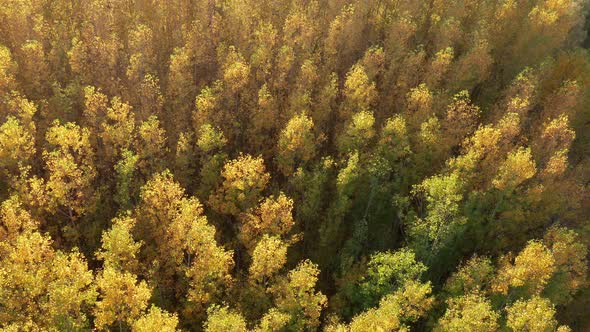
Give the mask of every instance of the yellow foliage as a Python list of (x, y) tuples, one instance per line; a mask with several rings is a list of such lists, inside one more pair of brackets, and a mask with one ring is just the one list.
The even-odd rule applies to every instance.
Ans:
[(203, 326), (205, 332), (224, 332), (228, 331), (243, 332), (247, 332), (246, 323), (243, 317), (238, 313), (226, 307), (212, 306), (207, 310), (208, 316)]
[(238, 215), (252, 207), (257, 203), (270, 178), (270, 174), (267, 173), (262, 158), (255, 158), (249, 155), (242, 155), (236, 159), (230, 161), (225, 164), (221, 174), (223, 178), (223, 182), (216, 192), (209, 197), (209, 203), (217, 212), (234, 215)]
[(313, 158), (316, 152), (316, 140), (313, 132), (314, 124), (311, 118), (304, 113), (292, 117), (281, 132), (278, 143), (278, 154), (277, 159), (279, 167), (285, 175), (289, 176), (300, 163), (304, 164)]
[(552, 276), (556, 269), (556, 264), (555, 259), (551, 251), (542, 243), (538, 241), (530, 241), (527, 245), (518, 255), (514, 260), (515, 263), (505, 262), (500, 267), (497, 279), (494, 280), (493, 287), (494, 291), (506, 294), (510, 287), (521, 287), (525, 286), (528, 291), (533, 294), (539, 294), (544, 288)]
[(511, 189), (515, 188), (525, 181), (533, 177), (536, 173), (536, 166), (531, 154), (530, 148), (522, 148), (522, 147), (508, 154), (507, 158), (501, 166), (496, 176), (492, 182), (495, 187), (501, 190)]
[(138, 319), (132, 324), (131, 329), (132, 332), (150, 332), (154, 331), (163, 332), (173, 332), (177, 331), (178, 319), (177, 314), (171, 314), (153, 305), (150, 308), (149, 312), (145, 314)]
[(453, 298), (448, 301), (448, 307), (444, 315), (439, 321), (434, 331), (441, 332), (452, 332), (456, 331), (475, 332), (492, 332), (497, 331), (499, 327), (498, 320), (501, 315), (494, 311), (490, 302), (482, 296), (477, 294), (470, 294), (457, 298)]
[[(26, 325), (32, 324), (42, 330), (58, 330), (62, 323), (71, 328), (82, 328), (86, 326), (87, 320), (85, 309), (93, 305), (96, 298), (93, 274), (88, 268), (87, 263), (82, 254), (75, 250), (68, 254), (52, 249), (50, 238), (35, 232), (25, 232), (12, 241), (0, 261), (0, 300), (3, 304), (0, 310), (0, 321)], [(35, 303), (30, 302), (34, 299)]]
[(124, 322), (130, 325), (139, 318), (147, 307), (151, 294), (151, 290), (148, 286), (145, 281), (137, 282), (137, 278), (134, 274), (119, 271), (112, 267), (107, 266), (97, 278), (97, 283), (100, 293), (100, 297), (95, 308), (95, 326), (100, 329), (107, 328), (116, 322), (120, 323)]
[(255, 281), (259, 282), (270, 277), (284, 266), (287, 260), (287, 245), (281, 241), (279, 237), (275, 236), (269, 236), (265, 234), (258, 243), (254, 249), (252, 256), (252, 263), (249, 269), (249, 278)]
[(346, 97), (349, 104), (353, 111), (367, 111), (373, 104), (377, 97), (377, 92), (375, 83), (369, 81), (369, 78), (365, 72), (363, 66), (359, 64), (352, 67), (347, 74), (343, 93)]
[(264, 234), (280, 236), (286, 236), (295, 223), (292, 214), (294, 201), (282, 193), (277, 197), (272, 196), (267, 198), (256, 208), (240, 217), (242, 222), (239, 237), (247, 248), (252, 248), (259, 238)]
[[(354, 332), (387, 331), (391, 332), (396, 331), (401, 331), (405, 329), (402, 322), (413, 322), (424, 316), (431, 307), (433, 303), (433, 299), (430, 295), (432, 286), (428, 283), (424, 284), (414, 281), (409, 281), (400, 289), (393, 293), (382, 298), (377, 308), (370, 309), (354, 317), (349, 326), (349, 331)], [(337, 331), (344, 329), (340, 327)]]
[(20, 167), (29, 165), (36, 151), (33, 137), (29, 131), (22, 125), (20, 121), (10, 115), (4, 124), (0, 125), (0, 167), (6, 175), (10, 175), (15, 176), (18, 172)]
[(112, 226), (110, 230), (103, 232), (101, 241), (102, 245), (100, 250), (96, 253), (96, 257), (103, 261), (104, 267), (110, 267), (124, 271), (135, 272), (138, 267), (137, 255), (142, 243), (134, 241), (131, 231), (137, 221), (126, 214), (112, 220)]
[(547, 332), (554, 331), (557, 327), (557, 322), (554, 317), (556, 312), (554, 307), (549, 300), (543, 298), (538, 296), (535, 296), (528, 300), (521, 300), (517, 301), (512, 305), (506, 309), (507, 313), (507, 326), (514, 331), (531, 332)]
[(270, 289), (275, 296), (275, 301), (278, 311), (292, 315), (292, 328), (299, 330), (305, 329), (310, 330), (317, 329), (320, 323), (319, 319), (323, 308), (327, 305), (327, 297), (320, 292), (315, 291), (316, 284), (318, 280), (319, 270), (317, 266), (307, 259), (299, 263), (297, 267), (289, 272), (287, 279), (281, 281)]

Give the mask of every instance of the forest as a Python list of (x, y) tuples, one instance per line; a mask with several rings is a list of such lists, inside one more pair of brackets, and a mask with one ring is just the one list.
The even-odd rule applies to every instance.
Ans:
[(590, 331), (590, 284), (589, 280), (590, 210), (590, 29), (589, 0), (0, 0), (0, 331), (231, 332), (312, 331), (337, 332), (433, 331), (438, 332), (557, 332)]

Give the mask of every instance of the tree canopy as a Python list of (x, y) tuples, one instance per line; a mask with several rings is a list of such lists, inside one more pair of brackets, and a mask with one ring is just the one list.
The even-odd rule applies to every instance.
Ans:
[(590, 330), (590, 286), (588, 247), (590, 243), (590, 2), (585, 0), (150, 0), (0, 0), (0, 331), (324, 331), (328, 332), (393, 331), (504, 331), (558, 332)]

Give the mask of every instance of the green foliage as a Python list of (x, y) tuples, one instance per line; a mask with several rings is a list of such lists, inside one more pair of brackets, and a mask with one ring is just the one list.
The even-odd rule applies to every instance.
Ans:
[(197, 145), (202, 152), (206, 154), (214, 150), (222, 148), (227, 142), (222, 132), (218, 131), (209, 124), (205, 124), (200, 127), (199, 136), (197, 141)]
[(117, 188), (114, 199), (122, 209), (127, 209), (131, 208), (135, 191), (137, 190), (134, 185), (134, 172), (136, 172), (136, 166), (139, 159), (137, 155), (130, 151), (123, 151), (121, 155), (122, 159), (118, 161), (114, 168), (117, 176), (117, 182), (116, 184)]
[(428, 256), (431, 249), (435, 253), (453, 236), (457, 228), (466, 222), (466, 218), (461, 214), (460, 207), (460, 203), (463, 198), (462, 190), (463, 186), (461, 179), (457, 173), (453, 173), (449, 175), (439, 175), (426, 179), (419, 185), (414, 188), (415, 194), (422, 196), (425, 202), (426, 217), (416, 219), (411, 221), (410, 228), (411, 235), (415, 238), (416, 243), (421, 253)]
[(408, 249), (401, 249), (393, 253), (391, 252), (382, 252), (372, 255), (367, 265), (366, 275), (360, 284), (358, 292), (362, 299), (362, 308), (370, 308), (376, 305), (382, 297), (393, 292), (404, 285), (408, 281), (418, 280), (423, 272), (427, 269), (421, 262), (417, 262), (414, 253)]

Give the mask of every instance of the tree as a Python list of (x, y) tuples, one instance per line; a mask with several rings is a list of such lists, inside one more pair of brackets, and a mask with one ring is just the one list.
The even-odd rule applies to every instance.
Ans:
[(225, 62), (222, 67), (223, 67), (223, 81), (232, 93), (239, 93), (241, 89), (245, 87), (248, 82), (249, 77), (250, 73), (250, 68), (243, 58), (243, 56), (237, 51), (235, 47), (230, 46), (227, 52)]
[(292, 111), (306, 110), (311, 107), (312, 100), (315, 94), (315, 88), (319, 81), (318, 68), (312, 59), (306, 59), (302, 64), (298, 72), (297, 78), (295, 80), (295, 90), (290, 97), (289, 106)]
[(372, 308), (354, 317), (350, 325), (350, 331), (394, 331), (407, 329), (406, 323), (410, 323), (414, 322), (424, 315), (429, 310), (433, 303), (433, 298), (429, 296), (431, 292), (431, 286), (429, 283), (423, 284), (414, 281), (410, 281), (399, 290), (382, 298), (377, 308)]
[(247, 331), (245, 319), (238, 313), (232, 310), (227, 307), (221, 307), (216, 305), (212, 305), (207, 311), (208, 317), (206, 321), (203, 326), (206, 332), (221, 332), (228, 331), (245, 332)]
[(17, 195), (14, 195), (2, 202), (0, 209), (0, 216), (1, 220), (0, 235), (0, 242), (2, 253), (0, 253), (0, 257), (5, 257), (5, 251), (9, 251), (11, 246), (15, 243), (16, 239), (21, 235), (29, 233), (37, 230), (39, 225), (38, 221), (32, 218), (30, 214), (24, 207), (20, 199)]
[(200, 127), (197, 141), (197, 145), (200, 150), (206, 155), (208, 155), (212, 152), (214, 152), (222, 148), (227, 144), (227, 140), (224, 136), (223, 132), (218, 129), (214, 127), (210, 124), (206, 123)]
[(420, 262), (416, 262), (415, 253), (408, 249), (401, 249), (395, 252), (380, 252), (372, 255), (367, 265), (367, 271), (365, 276), (359, 286), (358, 293), (363, 299), (362, 308), (371, 308), (378, 304), (380, 299), (384, 296), (392, 293), (396, 290), (403, 287), (406, 282), (419, 279), (422, 273), (426, 271), (426, 266)]
[(132, 203), (134, 202), (137, 194), (138, 187), (135, 175), (137, 171), (137, 162), (139, 161), (139, 157), (131, 151), (127, 150), (121, 151), (121, 159), (116, 164), (114, 168), (116, 175), (116, 191), (114, 197), (114, 201), (119, 205), (120, 209), (125, 210), (131, 208)]
[(254, 281), (263, 283), (274, 274), (280, 270), (287, 263), (287, 245), (284, 243), (276, 236), (272, 237), (265, 234), (258, 243), (254, 249), (252, 256), (252, 263), (249, 269), (249, 278)]
[(429, 167), (442, 165), (444, 160), (444, 156), (447, 152), (449, 148), (444, 142), (443, 129), (439, 119), (435, 116), (431, 116), (423, 122), (420, 125), (415, 149), (416, 153), (415, 157), (418, 174), (428, 174)]
[(254, 49), (250, 58), (250, 62), (256, 77), (260, 79), (270, 76), (272, 65), (272, 58), (275, 52), (278, 32), (271, 22), (260, 22), (253, 35), (255, 40), (254, 45)]
[(169, 332), (173, 332), (177, 331), (178, 319), (177, 314), (171, 314), (153, 305), (149, 308), (149, 312), (145, 314), (135, 321), (131, 326), (131, 332), (145, 332), (154, 331)]
[(355, 53), (361, 50), (361, 45), (364, 46), (362, 42), (362, 30), (364, 26), (363, 22), (359, 18), (362, 12), (352, 5), (343, 6), (341, 12), (330, 23), (327, 37), (324, 45), (328, 63), (331, 70), (340, 69), (335, 67), (347, 64), (355, 57)]
[(190, 287), (188, 297), (191, 300), (201, 304), (209, 303), (213, 299), (226, 287), (231, 284), (232, 278), (230, 273), (234, 264), (232, 251), (227, 251), (216, 243), (215, 238), (215, 228), (207, 223), (207, 219), (202, 214), (202, 207), (198, 201), (194, 199), (185, 200), (180, 208), (180, 213), (172, 225), (178, 237), (186, 233), (183, 248), (188, 254), (188, 267), (186, 274), (190, 282)]
[(474, 256), (464, 264), (452, 275), (447, 280), (444, 287), (446, 292), (451, 296), (456, 297), (473, 293), (477, 293), (484, 294), (490, 287), (495, 276), (495, 268), (489, 258), (485, 257)]
[(202, 89), (196, 97), (194, 101), (195, 109), (192, 114), (192, 122), (195, 133), (202, 129), (204, 125), (208, 124), (213, 127), (212, 123), (219, 123), (218, 119), (213, 115), (218, 112), (220, 107), (222, 87), (220, 82), (216, 82), (213, 86), (207, 86)]
[(51, 262), (50, 269), (52, 277), (47, 284), (47, 291), (49, 299), (47, 310), (55, 325), (68, 329), (87, 325), (86, 308), (93, 304), (96, 298), (96, 288), (94, 283), (95, 279), (83, 255), (75, 250), (68, 254), (58, 251), (53, 262)]
[(136, 119), (142, 122), (148, 120), (150, 116), (156, 116), (165, 119), (163, 112), (164, 104), (164, 98), (162, 94), (158, 77), (151, 74), (146, 74), (140, 84), (137, 92), (139, 100), (134, 106)]
[(105, 38), (96, 35), (92, 28), (89, 26), (82, 29), (80, 37), (74, 37), (72, 41), (70, 50), (67, 53), (69, 64), (73, 72), (78, 75), (83, 84), (88, 84), (97, 86), (104, 89), (110, 93), (116, 91), (120, 80), (111, 78), (117, 77), (117, 67), (120, 60), (117, 50), (120, 46), (120, 41), (114, 36), (109, 36), (112, 38)]
[(574, 294), (575, 294), (588, 283), (587, 247), (581, 242), (578, 234), (574, 231), (563, 227), (556, 226), (551, 228), (546, 232), (543, 242), (550, 250), (555, 260), (556, 272), (549, 283), (545, 292), (554, 303), (560, 304), (569, 302)]
[(167, 79), (168, 81), (166, 96), (166, 100), (170, 100), (176, 115), (188, 114), (188, 105), (190, 105), (196, 95), (196, 88), (193, 79), (193, 73), (192, 69), (193, 61), (189, 48), (183, 47), (181, 48), (175, 48), (170, 56), (168, 75)]
[(119, 331), (122, 331), (122, 327), (124, 323), (131, 325), (139, 318), (147, 307), (151, 294), (151, 290), (144, 280), (137, 282), (137, 276), (129, 272), (124, 272), (107, 265), (97, 279), (100, 296), (95, 308), (95, 324), (97, 328), (102, 329), (117, 324)]
[(361, 166), (359, 160), (359, 155), (358, 151), (352, 151), (349, 155), (345, 165), (338, 173), (336, 180), (337, 198), (336, 196), (335, 205), (336, 215), (342, 216), (346, 213), (350, 206), (352, 197), (353, 197), (361, 175)]
[(36, 329), (74, 329), (87, 327), (88, 320), (86, 309), (94, 304), (96, 297), (96, 289), (93, 283), (94, 278), (82, 254), (75, 250), (69, 253), (65, 253), (52, 249), (52, 240), (36, 231), (26, 231), (16, 237), (5, 249), (1, 258), (0, 281), (0, 298), (3, 304), (0, 310), (0, 321), (2, 325), (13, 324), (24, 327), (29, 324)]
[(528, 300), (521, 300), (517, 301), (512, 305), (506, 309), (507, 313), (507, 326), (514, 331), (521, 331), (525, 332), (530, 331), (544, 331), (542, 332), (556, 331), (557, 325), (558, 324), (554, 317), (556, 312), (553, 306), (549, 300), (538, 296), (535, 296)]
[(150, 116), (148, 119), (140, 124), (137, 139), (135, 142), (135, 151), (139, 158), (137, 165), (139, 171), (142, 176), (146, 178), (157, 172), (162, 171), (165, 163), (164, 161), (167, 151), (165, 146), (166, 140), (166, 134), (163, 128), (161, 127), (160, 122), (156, 116)]
[(313, 51), (313, 49), (318, 41), (319, 27), (316, 20), (314, 19), (319, 13), (319, 6), (317, 3), (313, 3), (309, 6), (305, 6), (302, 4), (293, 5), (288, 12), (283, 27), (283, 43), (287, 46), (293, 49), (296, 54), (304, 57)]
[(568, 151), (575, 138), (575, 131), (572, 130), (569, 125), (569, 119), (567, 115), (562, 114), (561, 116), (545, 123), (543, 126), (543, 131), (540, 137), (540, 142), (538, 143), (540, 151), (544, 156), (551, 156), (553, 153), (564, 150)]
[(409, 140), (409, 135), (407, 125), (405, 118), (400, 115), (398, 115), (388, 119), (383, 127), (377, 144), (381, 155), (392, 165), (396, 162), (401, 162), (411, 154), (411, 148)]
[(435, 88), (442, 83), (443, 85), (448, 79), (448, 73), (452, 66), (453, 60), (455, 60), (455, 51), (453, 47), (446, 47), (436, 52), (436, 53), (430, 62), (427, 70), (426, 79), (426, 84), (431, 87)]
[(209, 197), (209, 204), (217, 211), (224, 214), (237, 215), (242, 212), (246, 211), (257, 203), (270, 178), (270, 174), (267, 173), (262, 159), (253, 157), (249, 155), (242, 155), (235, 159), (230, 161), (225, 164), (221, 174), (224, 180), (216, 192)]
[(506, 294), (510, 287), (524, 287), (526, 291), (532, 294), (539, 294), (544, 288), (555, 271), (555, 259), (549, 249), (540, 241), (531, 240), (523, 250), (518, 255), (514, 260), (514, 263), (506, 262), (500, 267), (498, 278), (495, 281), (493, 288), (498, 292)]
[(46, 141), (55, 149), (42, 151), (49, 176), (45, 183), (46, 193), (49, 197), (48, 206), (44, 207), (50, 212), (54, 213), (60, 211), (72, 221), (76, 220), (87, 212), (92, 211), (94, 207), (92, 203), (94, 196), (93, 182), (96, 176), (96, 170), (94, 164), (94, 153), (90, 141), (90, 131), (73, 123), (62, 125), (55, 121), (46, 134)]
[(15, 75), (17, 68), (17, 63), (13, 60), (11, 52), (9, 48), (3, 45), (0, 45), (0, 91), (1, 95), (4, 95), (12, 89), (15, 83)]
[(192, 188), (192, 183), (196, 170), (194, 166), (198, 162), (194, 140), (193, 132), (181, 132), (176, 143), (173, 167), (173, 172), (177, 180), (181, 183), (184, 188)]
[(286, 327), (290, 320), (290, 315), (279, 311), (275, 308), (271, 308), (262, 318), (259, 325), (255, 330), (257, 332), (270, 332), (280, 330)]
[(408, 113), (410, 114), (411, 124), (416, 127), (425, 121), (432, 116), (433, 98), (434, 100), (432, 93), (426, 84), (423, 83), (413, 88), (407, 93), (406, 100)]
[(343, 93), (346, 99), (344, 108), (341, 112), (344, 119), (348, 118), (354, 113), (362, 111), (368, 111), (375, 102), (378, 96), (378, 94), (375, 83), (370, 81), (362, 65), (356, 64), (350, 68), (346, 76)]
[(22, 125), (20, 121), (10, 115), (0, 127), (0, 167), (3, 171), (5, 177), (11, 178), (16, 177), (19, 173), (21, 168), (30, 167), (33, 161), (36, 150), (34, 143), (34, 139), (31, 133)]
[(286, 126), (281, 132), (278, 143), (277, 161), (279, 168), (285, 176), (291, 175), (296, 168), (301, 165), (305, 165), (309, 161), (315, 157), (316, 151), (316, 139), (313, 132), (314, 122), (304, 113), (297, 115), (290, 119)]
[(133, 238), (132, 229), (137, 221), (128, 215), (122, 215), (112, 220), (112, 226), (110, 230), (103, 232), (101, 241), (102, 245), (100, 250), (96, 254), (97, 258), (103, 261), (104, 267), (111, 267), (123, 271), (136, 272), (138, 267), (138, 262), (137, 255), (141, 246), (141, 242), (136, 242)]
[(129, 54), (130, 52), (129, 64), (127, 68), (126, 75), (133, 87), (139, 85), (143, 78), (155, 72), (157, 63), (156, 56), (156, 51), (154, 48), (154, 37), (151, 28), (143, 24), (138, 24), (134, 29), (129, 32)]
[(490, 302), (482, 296), (477, 294), (468, 294), (457, 298), (453, 298), (448, 301), (448, 307), (443, 317), (438, 322), (434, 330), (437, 331), (490, 331), (488, 332), (496, 331), (499, 327), (498, 320), (500, 315), (494, 311)]
[(293, 200), (281, 193), (278, 197), (271, 196), (262, 201), (259, 206), (240, 217), (241, 222), (239, 238), (246, 247), (251, 249), (263, 235), (268, 235), (282, 237), (286, 237), (289, 232), (295, 224), (292, 214), (294, 204)]
[(320, 323), (319, 319), (323, 308), (326, 306), (327, 299), (322, 293), (314, 289), (318, 279), (319, 271), (318, 267), (309, 260), (306, 260), (299, 263), (296, 268), (290, 271), (286, 279), (278, 281), (276, 285), (271, 287), (271, 293), (274, 294), (276, 306), (279, 311), (289, 314), (291, 318), (287, 329), (294, 330), (300, 330), (305, 329), (312, 330), (317, 328)]
[(105, 149), (107, 160), (112, 161), (116, 160), (122, 155), (123, 151), (127, 151), (130, 147), (132, 142), (130, 138), (134, 137), (135, 121), (131, 106), (121, 101), (119, 97), (114, 97), (111, 101), (111, 106), (106, 111), (106, 117), (102, 123), (102, 130), (99, 135), (103, 142)]
[(343, 154), (351, 151), (363, 151), (371, 142), (375, 134), (374, 127), (375, 119), (372, 113), (367, 111), (362, 111), (353, 115), (351, 120), (347, 127), (341, 135), (339, 139), (339, 149)]
[(222, 131), (206, 123), (201, 126), (198, 133), (197, 144), (197, 153), (199, 153), (202, 167), (199, 173), (200, 178), (199, 191), (199, 196), (206, 200), (211, 194), (211, 192), (217, 188), (221, 182), (221, 171), (227, 159), (227, 155), (223, 150), (227, 143), (227, 140)]
[(453, 102), (447, 106), (446, 116), (444, 122), (444, 129), (446, 133), (445, 137), (449, 140), (449, 145), (454, 146), (460, 144), (465, 138), (472, 134), (475, 130), (481, 113), (480, 108), (472, 104), (468, 92), (464, 90), (460, 92), (453, 97)]
[(93, 130), (95, 134), (99, 132), (102, 121), (103, 122), (107, 112), (108, 104), (108, 97), (103, 93), (101, 89), (93, 86), (86, 86), (83, 91), (84, 93), (84, 105), (83, 116), (85, 125)]
[(426, 217), (413, 220), (410, 226), (410, 231), (419, 246), (427, 245), (423, 250), (430, 247), (435, 253), (453, 235), (456, 228), (466, 222), (465, 218), (461, 213), (460, 208), (460, 204), (463, 198), (462, 188), (463, 184), (457, 173), (443, 176), (439, 175), (424, 180), (420, 185), (415, 187), (414, 192), (423, 196), (426, 202)]
[[(257, 105), (253, 107), (250, 125), (247, 129), (247, 137), (248, 147), (255, 151), (260, 151), (264, 157), (273, 158), (276, 150), (273, 145), (268, 145), (264, 138), (275, 135), (279, 125), (279, 120), (282, 120), (281, 114), (278, 112), (279, 102), (277, 97), (269, 87), (269, 84), (265, 83), (259, 88), (257, 96)], [(301, 125), (309, 125), (307, 121), (298, 121), (294, 124)], [(283, 128), (284, 133), (288, 128)], [(293, 135), (291, 132), (289, 135)], [(303, 115), (304, 110), (301, 115)]]
[(154, 262), (156, 268), (155, 281), (163, 291), (171, 292), (178, 287), (182, 287), (182, 283), (174, 282), (179, 278), (187, 277), (190, 288), (188, 291), (189, 299), (199, 304), (208, 303), (231, 279), (229, 272), (233, 265), (233, 253), (218, 246), (215, 240), (215, 228), (208, 223), (201, 204), (195, 197), (186, 197), (184, 190), (178, 183), (174, 181), (169, 170), (155, 175), (142, 187), (140, 195), (141, 201), (136, 211), (136, 216), (138, 220), (137, 228), (141, 239), (149, 245), (144, 253), (145, 257)]
[(536, 168), (534, 160), (532, 158), (530, 149), (520, 148), (510, 153), (505, 161), (500, 167), (498, 173), (492, 182), (495, 187), (501, 190), (512, 190), (523, 182), (533, 177), (536, 173)]
[(475, 37), (467, 46), (467, 50), (460, 56), (456, 60), (449, 73), (450, 78), (449, 81), (454, 83), (452, 85), (456, 90), (470, 89), (479, 83), (486, 80), (490, 75), (493, 64), (493, 58), (490, 53), (492, 53), (491, 49), (492, 47), (487, 39), (480, 37)]
[(328, 211), (328, 217), (326, 222), (321, 225), (320, 232), (320, 244), (324, 249), (324, 253), (330, 253), (326, 255), (321, 256), (331, 258), (337, 246), (333, 244), (340, 239), (342, 229), (341, 224), (344, 218), (351, 208), (357, 190), (363, 173), (362, 165), (359, 159), (359, 155), (358, 151), (354, 151), (349, 154), (342, 167), (338, 172), (336, 179), (336, 194)]

